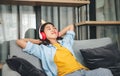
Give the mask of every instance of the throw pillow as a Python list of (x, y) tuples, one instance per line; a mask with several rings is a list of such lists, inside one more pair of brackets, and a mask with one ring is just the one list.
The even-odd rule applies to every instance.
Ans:
[(11, 58), (6, 60), (6, 62), (10, 68), (11, 69), (18, 72), (21, 76), (45, 76), (47, 75), (43, 72), (45, 71), (40, 70), (35, 67), (30, 63), (26, 60), (22, 58), (17, 57), (13, 57)]
[(94, 69), (100, 67), (106, 68), (115, 64), (120, 61), (120, 56), (119, 58), (120, 54), (118, 50), (118, 49), (115, 44), (110, 44), (102, 47), (101, 47), (90, 49), (81, 49), (80, 51), (83, 57), (87, 67), (91, 69)]

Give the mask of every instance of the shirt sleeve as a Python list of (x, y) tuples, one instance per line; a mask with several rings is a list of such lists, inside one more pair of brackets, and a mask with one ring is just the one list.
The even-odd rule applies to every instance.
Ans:
[(75, 33), (74, 31), (67, 31), (66, 35), (64, 36), (63, 41), (65, 44), (70, 44), (68, 45), (72, 46), (74, 41)]
[(42, 48), (42, 46), (36, 44), (30, 43), (32, 42), (27, 42), (27, 44), (25, 48), (22, 50), (24, 51), (35, 56), (40, 58), (41, 60), (41, 55), (42, 51), (40, 50), (44, 50)]

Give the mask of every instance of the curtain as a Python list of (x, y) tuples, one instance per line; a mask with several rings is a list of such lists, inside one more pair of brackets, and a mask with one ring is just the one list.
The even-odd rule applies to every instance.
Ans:
[(59, 29), (61, 29), (70, 24), (71, 24), (75, 23), (73, 21), (73, 14), (74, 16), (73, 11), (73, 7), (61, 7), (57, 6), (59, 7), (55, 6), (42, 6), (41, 9), (41, 15), (42, 17), (41, 18), (46, 21), (49, 22), (55, 23), (53, 24)]
[(17, 29), (18, 24), (17, 19), (17, 7), (16, 6), (4, 5), (0, 5), (0, 43), (2, 43), (4, 41), (8, 41), (13, 39), (17, 39), (17, 32), (18, 34)]
[[(88, 4), (87, 6), (83, 6), (79, 8), (76, 9), (77, 15), (76, 13), (76, 17), (79, 17), (77, 18), (79, 19), (76, 18), (77, 22), (76, 23), (84, 22), (85, 21), (89, 21), (89, 11)], [(76, 32), (78, 37), (76, 38), (79, 40), (83, 40), (90, 39), (90, 30), (89, 26), (80, 26), (78, 27), (77, 25), (76, 29), (77, 27), (77, 32)], [(88, 16), (88, 20), (87, 18)], [(86, 10), (86, 8), (87, 8), (87, 9)]]
[(19, 38), (29, 37), (30, 38), (35, 38), (35, 35), (34, 30), (36, 27), (36, 23), (35, 12), (33, 6), (24, 6), (8, 5), (0, 5), (0, 60), (1, 64), (3, 61), (4, 63), (6, 59), (7, 59), (9, 51), (9, 41), (18, 39)]
[[(99, 21), (120, 21), (120, 8), (119, 10), (120, 5), (120, 1), (118, 0), (96, 0), (96, 20)], [(114, 41), (112, 42), (117, 42), (119, 48), (120, 46), (120, 26), (118, 25), (112, 25), (108, 26), (98, 26), (97, 29), (97, 38), (105, 37), (109, 37)]]
[(20, 31), (20, 38), (24, 38), (27, 37), (31, 38), (35, 38), (35, 34), (34, 31), (36, 28), (36, 17), (35, 13), (34, 8), (33, 6), (19, 6), (20, 11), (19, 9), (20, 13), (19, 11), (20, 18), (19, 16), (20, 20), (20, 29), (19, 27)]
[(17, 39), (18, 34), (16, 33), (18, 33), (17, 28), (18, 24), (17, 19), (17, 7), (16, 6), (6, 5), (0, 5), (0, 62), (6, 62), (4, 61), (8, 58), (7, 57), (9, 46), (8, 41), (12, 40)]

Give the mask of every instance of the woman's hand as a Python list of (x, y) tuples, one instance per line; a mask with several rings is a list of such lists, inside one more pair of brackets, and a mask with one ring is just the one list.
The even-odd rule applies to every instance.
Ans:
[(64, 28), (64, 29), (59, 32), (59, 37), (64, 36), (62, 35), (66, 34), (66, 32), (72, 30), (70, 31), (74, 31), (74, 25), (68, 25), (68, 26)]

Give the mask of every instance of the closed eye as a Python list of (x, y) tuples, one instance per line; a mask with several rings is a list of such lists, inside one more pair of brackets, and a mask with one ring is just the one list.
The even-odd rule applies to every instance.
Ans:
[(56, 29), (56, 27), (52, 28), (55, 29)]
[(51, 30), (49, 27), (47, 30)]

